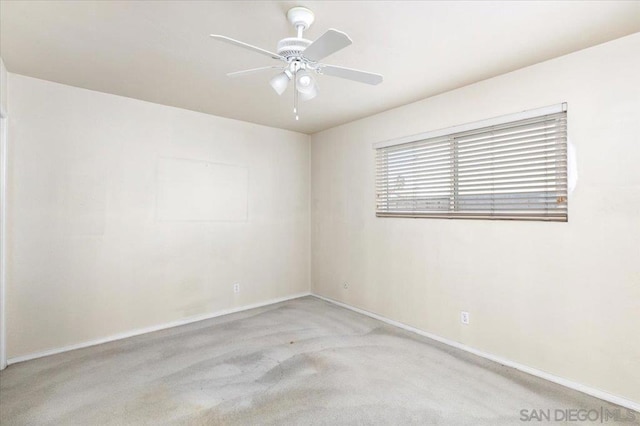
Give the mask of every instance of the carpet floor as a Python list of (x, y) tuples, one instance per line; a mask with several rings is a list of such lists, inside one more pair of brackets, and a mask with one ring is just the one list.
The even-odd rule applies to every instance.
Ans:
[(114, 425), (137, 424), (240, 425), (249, 424), (344, 425), (367, 424), (492, 425), (523, 424), (521, 410), (551, 410), (562, 409), (625, 410), (597, 399), (408, 332), (313, 297), (306, 297), (282, 303), (92, 347), (12, 365), (0, 373), (0, 425)]

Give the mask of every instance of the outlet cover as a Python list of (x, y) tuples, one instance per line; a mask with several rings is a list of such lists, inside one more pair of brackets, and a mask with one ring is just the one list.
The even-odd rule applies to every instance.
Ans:
[(240, 291), (240, 285), (239, 283), (235, 283), (233, 286), (234, 293), (239, 293)]
[(469, 319), (470, 321), (469, 314), (469, 313), (465, 311), (461, 311), (461, 322), (464, 324), (469, 324)]

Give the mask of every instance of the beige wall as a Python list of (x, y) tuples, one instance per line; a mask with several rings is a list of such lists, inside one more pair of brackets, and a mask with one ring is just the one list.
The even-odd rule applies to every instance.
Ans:
[(8, 113), (7, 106), (7, 72), (4, 63), (1, 57), (0, 59), (0, 115), (4, 115)]
[[(12, 105), (10, 120), (8, 247), (8, 357), (12, 358), (230, 308), (258, 303), (309, 291), (309, 136), (241, 122), (9, 74), (9, 89)], [(226, 184), (237, 190), (228, 212), (222, 204), (207, 205), (203, 198), (221, 192), (227, 198)], [(240, 294), (232, 293), (235, 282), (242, 284)]]
[[(636, 402), (640, 399), (640, 190), (640, 33), (623, 38), (312, 135), (312, 288), (313, 292), (387, 317), (481, 350)], [(569, 199), (569, 223), (376, 218), (374, 212), (374, 142), (381, 141), (567, 101), (570, 139), (576, 146), (580, 178), (576, 189)], [(470, 312), (471, 324), (464, 326), (459, 320), (462, 309)]]
[(6, 128), (8, 119), (7, 76), (7, 72), (2, 58), (0, 58), (0, 369), (6, 368), (6, 333), (5, 308), (6, 304), (5, 289), (5, 278), (6, 272), (5, 261), (5, 225), (6, 203), (5, 199), (6, 193), (6, 157), (7, 133)]

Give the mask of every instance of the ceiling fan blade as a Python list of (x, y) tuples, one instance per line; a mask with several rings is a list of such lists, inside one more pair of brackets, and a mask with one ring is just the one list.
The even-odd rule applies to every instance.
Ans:
[(334, 29), (330, 29), (309, 45), (303, 52), (303, 56), (308, 59), (315, 62), (320, 60), (352, 44), (352, 41), (347, 34)]
[(276, 69), (282, 70), (283, 68), (284, 67), (274, 66), (265, 66), (267, 67), (262, 67), (234, 72), (228, 73), (227, 76), (230, 77), (237, 77), (251, 74), (267, 70)]
[(372, 85), (377, 85), (383, 81), (383, 76), (379, 74), (362, 71), (343, 67), (328, 65), (322, 65), (319, 67), (321, 74), (347, 79)]
[(223, 42), (237, 46), (272, 57), (274, 59), (287, 60), (282, 56), (277, 54), (255, 46), (221, 35), (210, 34), (210, 37)]

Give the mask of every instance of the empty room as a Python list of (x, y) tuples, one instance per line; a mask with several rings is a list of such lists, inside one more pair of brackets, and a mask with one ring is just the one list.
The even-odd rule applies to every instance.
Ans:
[(640, 1), (338, 1), (0, 0), (0, 425), (462, 425), (595, 424), (640, 425)]

